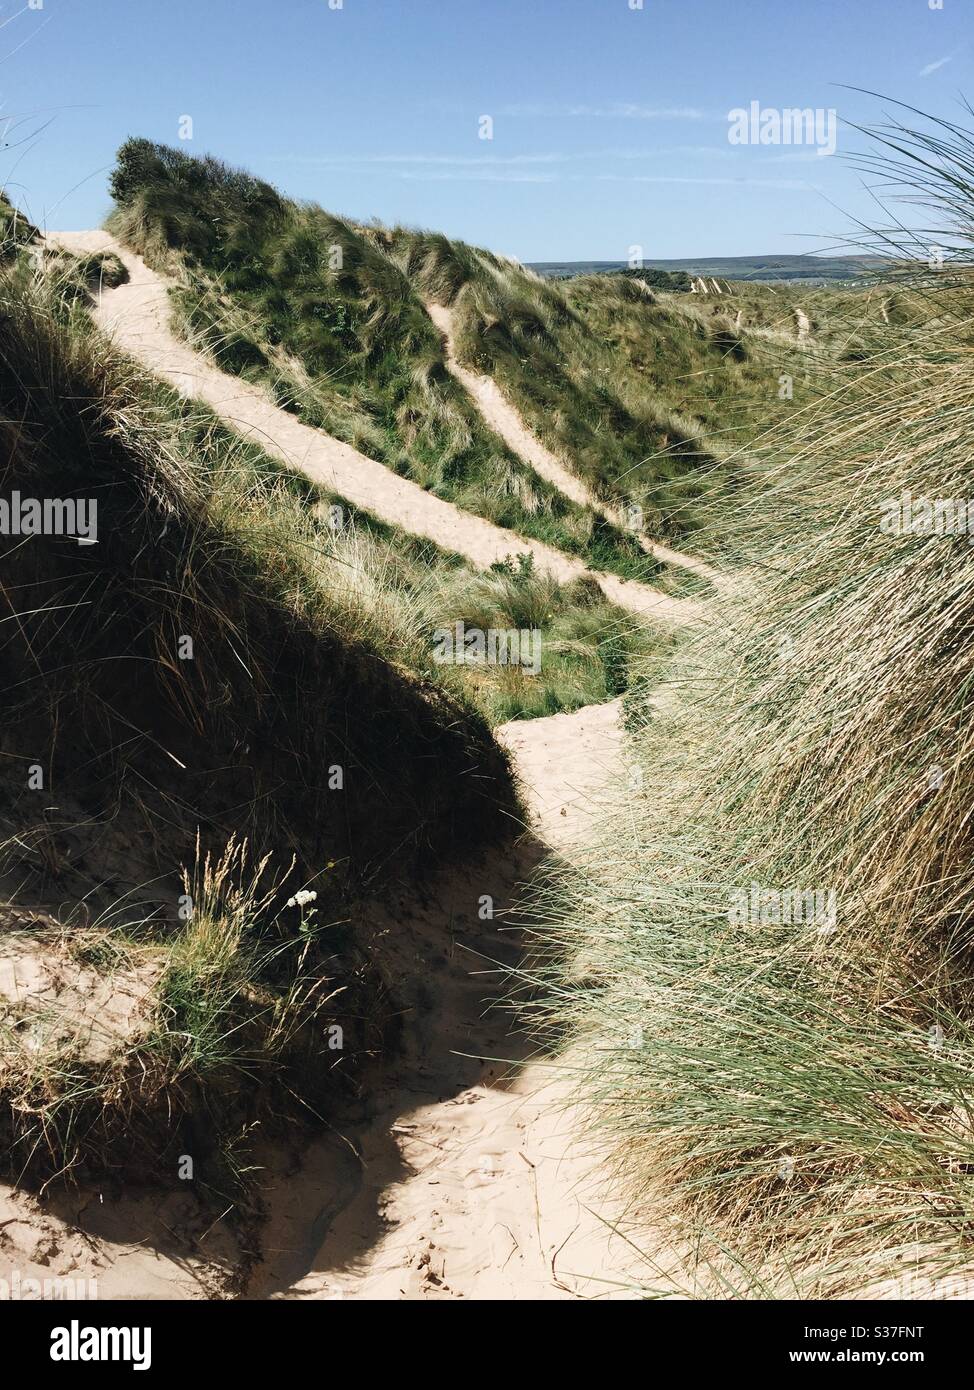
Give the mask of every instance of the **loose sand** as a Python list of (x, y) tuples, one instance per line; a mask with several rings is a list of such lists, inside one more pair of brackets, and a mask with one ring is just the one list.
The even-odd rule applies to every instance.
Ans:
[[(0, 1277), (95, 1279), (100, 1297), (227, 1298), (549, 1299), (629, 1297), (644, 1264), (613, 1224), (623, 1216), (607, 1193), (603, 1156), (583, 1134), (569, 1100), (570, 1068), (555, 1059), (533, 1056), (503, 1008), (490, 1008), (509, 986), (505, 970), (521, 953), (509, 910), (519, 901), (520, 884), (542, 858), (572, 854), (620, 777), (622, 738), (618, 702), (504, 726), (497, 733), (514, 758), (530, 817), (515, 854), (457, 867), (407, 896), (369, 907), (357, 927), (395, 974), (404, 1007), (403, 1047), (355, 1114), (310, 1144), (268, 1145), (264, 1154), (266, 1219), (252, 1237), (233, 1237), (223, 1219), (202, 1212), (191, 1192), (168, 1196), (92, 1190), (36, 1193), (0, 1188)], [(430, 496), (354, 450), (298, 423), (255, 389), (224, 375), (170, 334), (165, 283), (103, 232), (52, 237), (71, 250), (112, 249), (127, 264), (132, 282), (103, 295), (97, 317), (123, 347), (187, 394), (202, 397), (243, 432), (258, 435), (267, 448), (378, 515), (466, 554), (479, 565), (526, 547), (566, 578), (577, 571), (557, 552), (523, 542)], [(670, 620), (691, 608), (639, 585), (615, 583), (640, 609)], [(481, 920), (484, 896), (494, 903), (494, 916)]]
[[(35, 1194), (0, 1188), (0, 1277), (94, 1279), (101, 1297), (403, 1300), (629, 1298), (639, 1277), (656, 1278), (625, 1238), (626, 1224), (609, 1190), (598, 1146), (584, 1135), (570, 1100), (570, 1060), (533, 1056), (503, 1007), (489, 1007), (509, 988), (505, 969), (522, 951), (509, 912), (520, 899), (519, 883), (544, 856), (570, 856), (620, 776), (622, 749), (618, 701), (548, 718), (508, 724), (497, 732), (515, 759), (530, 819), (515, 853), (445, 871), (424, 888), (370, 907), (361, 926), (397, 980), (404, 1013), (403, 1046), (355, 1114), (310, 1143), (268, 1144), (262, 1154), (266, 1218), (244, 1250), (222, 1221), (204, 1215), (192, 1195), (93, 1191)], [(495, 918), (481, 921), (477, 908), (486, 894), (494, 900)], [(657, 1266), (668, 1246), (659, 1232), (652, 1242)]]
[[(460, 364), (456, 357), (452, 310), (448, 307), (430, 302), (426, 304), (427, 311), (443, 337), (448, 369), (470, 394), (490, 428), (502, 438), (509, 448), (525, 461), (542, 477), (574, 502), (600, 513), (622, 530), (628, 530), (627, 520), (620, 509), (596, 497), (584, 481), (566, 467), (528, 428), (519, 413), (507, 400), (493, 379), (473, 372)], [(716, 585), (724, 582), (724, 576), (698, 557), (690, 556), (640, 534), (636, 537), (643, 550), (661, 562), (685, 569)]]

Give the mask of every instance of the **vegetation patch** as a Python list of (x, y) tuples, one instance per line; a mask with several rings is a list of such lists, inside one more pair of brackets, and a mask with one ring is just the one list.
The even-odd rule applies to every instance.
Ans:
[[(397, 1004), (362, 908), (364, 897), (509, 839), (521, 817), (505, 755), (464, 691), (400, 662), (387, 620), (354, 584), (336, 582), (342, 558), (322, 555), (316, 498), (195, 407), (146, 377), (97, 335), (64, 278), (18, 255), (0, 285), (1, 498), (56, 503), (58, 518), (86, 510), (98, 522), (88, 535), (8, 530), (2, 539), (0, 873), (23, 968), (62, 984), (8, 995), (0, 1010), (0, 1124), (11, 1173), (19, 1176), (76, 1173), (175, 1177), (175, 1155), (203, 1155), (214, 1191), (238, 1191), (255, 1131), (288, 1117), (314, 1123), (354, 1090), (378, 1048), (395, 1044)], [(111, 996), (120, 983), (139, 996), (124, 1026), (101, 1047), (90, 1019), (54, 1008), (57, 998)], [(71, 265), (73, 283), (89, 283), (95, 274)]]
[(713, 604), (712, 622), (680, 643), (665, 689), (649, 700), (637, 685), (628, 699), (627, 805), (579, 864), (548, 879), (539, 891), (547, 916), (525, 1006), (545, 1034), (567, 1041), (584, 1104), (616, 1146), (620, 1177), (634, 1204), (672, 1221), (683, 1270), (651, 1291), (714, 1298), (935, 1297), (969, 1287), (974, 1189), (974, 992), (970, 898), (972, 552), (964, 508), (937, 507), (936, 500), (971, 496), (972, 343), (970, 137), (950, 131), (893, 134), (896, 157), (913, 149), (923, 162), (893, 170), (937, 208), (959, 251), (951, 276), (912, 274), (891, 295), (904, 312), (881, 314), (883, 347), (838, 374), (833, 396), (756, 450), (741, 507), (723, 517), (742, 567), (732, 590)]
[(355, 226), (314, 206), (293, 203), (262, 182), (211, 159), (197, 160), (165, 147), (134, 139), (121, 147), (111, 186), (117, 205), (109, 226), (124, 242), (182, 280), (174, 301), (179, 325), (193, 343), (211, 353), (224, 369), (265, 384), (282, 406), (471, 513), (631, 578), (647, 573), (636, 539), (614, 529), (596, 531), (592, 513), (567, 499), (520, 460), (484, 424), (475, 405), (447, 370), (441, 340), (410, 280), (377, 230)]

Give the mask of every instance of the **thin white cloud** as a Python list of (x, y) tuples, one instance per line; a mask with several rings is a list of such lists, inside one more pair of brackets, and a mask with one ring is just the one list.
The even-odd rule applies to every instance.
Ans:
[(675, 146), (663, 146), (650, 150), (621, 149), (598, 152), (590, 155), (578, 156), (582, 158), (595, 158), (616, 159), (630, 161), (642, 159), (656, 159), (667, 156), (714, 158), (723, 159), (736, 157), (736, 151), (728, 145), (719, 146), (703, 145), (677, 145)]
[(765, 179), (748, 177), (734, 178), (679, 176), (654, 176), (606, 174), (599, 176), (600, 181), (609, 181), (648, 184), (677, 184), (734, 187), (758, 187), (807, 191), (815, 190), (817, 186), (805, 180)]
[(511, 118), (523, 117), (574, 118), (581, 117), (656, 121), (679, 120), (699, 121), (709, 119), (708, 113), (698, 107), (652, 107), (637, 103), (616, 102), (607, 104), (515, 104), (502, 107), (497, 114)]
[(920, 70), (919, 75), (920, 78), (928, 77), (951, 62), (954, 55), (951, 54), (928, 64)]
[[(613, 161), (629, 165), (641, 160), (657, 162), (666, 157), (717, 159), (726, 160), (738, 153), (728, 147), (703, 145), (671, 145), (652, 149), (614, 148), (567, 153), (555, 151), (504, 156), (491, 154), (459, 155), (433, 153), (397, 154), (325, 154), (310, 156), (293, 154), (277, 156), (274, 161), (322, 168), (387, 170), (403, 180), (433, 182), (552, 183), (558, 181), (580, 182), (585, 180), (721, 186), (748, 186), (787, 189), (811, 189), (818, 186), (804, 180), (716, 177), (600, 172), (590, 167), (594, 163), (609, 165)], [(815, 150), (764, 157), (767, 162), (818, 162), (821, 156)], [(571, 171), (567, 166), (589, 165), (585, 173)]]
[(566, 162), (574, 156), (564, 154), (552, 153), (548, 154), (530, 154), (504, 157), (488, 155), (472, 156), (459, 156), (435, 154), (318, 155), (313, 156), (288, 155), (275, 157), (275, 162), (296, 163), (306, 165), (331, 167), (369, 165), (417, 166), (434, 165), (461, 166), (550, 164)]
[(820, 163), (822, 159), (830, 157), (827, 149), (819, 147), (814, 149), (785, 154), (769, 155), (762, 153), (760, 157), (764, 163)]
[(354, 168), (363, 166), (473, 168), (565, 165), (570, 163), (655, 161), (668, 157), (716, 158), (722, 160), (735, 157), (737, 152), (728, 146), (688, 145), (670, 145), (650, 149), (614, 148), (587, 151), (534, 153), (505, 156), (483, 154), (474, 156), (431, 153), (401, 154), (325, 154), (310, 156), (292, 154), (272, 156), (271, 162), (326, 168)]
[(403, 180), (433, 182), (472, 181), (485, 181), (489, 182), (549, 184), (558, 181), (559, 176), (552, 173), (519, 173), (512, 171), (473, 170), (466, 172), (457, 171), (443, 172), (417, 172), (405, 169), (399, 176)]

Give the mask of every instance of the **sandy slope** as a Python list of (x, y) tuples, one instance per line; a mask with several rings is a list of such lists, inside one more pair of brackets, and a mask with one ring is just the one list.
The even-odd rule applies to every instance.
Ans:
[[(620, 1216), (607, 1197), (597, 1151), (584, 1139), (568, 1098), (570, 1077), (556, 1062), (535, 1059), (514, 1067), (525, 1043), (507, 1031), (506, 1014), (483, 1005), (504, 982), (490, 963), (518, 955), (501, 918), (500, 931), (488, 927), (469, 943), (477, 953), (440, 978), (435, 1001), (436, 1027), (392, 1079), (373, 1126), (351, 1137), (361, 1152), (361, 1180), (347, 1204), (333, 1214), (317, 1248), (303, 1248), (310, 1208), (327, 1200), (336, 1140), (326, 1140), (302, 1171), (279, 1185), (266, 1244), (274, 1250), (251, 1284), (250, 1295), (294, 1298), (503, 1299), (615, 1298), (631, 1296), (632, 1280), (646, 1269), (629, 1244), (606, 1223)], [(412, 908), (396, 918), (396, 934), (408, 933), (410, 955), (443, 938), (441, 915), (494, 884), (500, 901), (509, 900), (498, 878), (514, 881), (543, 850), (571, 850), (602, 794), (619, 772), (621, 753), (618, 701), (569, 714), (504, 726), (498, 734), (514, 754), (538, 837), (527, 836), (516, 864), (469, 866), (432, 886), (429, 916)]]
[[(448, 307), (430, 302), (425, 306), (432, 320), (443, 335), (448, 369), (472, 396), (488, 426), (503, 439), (510, 449), (531, 465), (536, 472), (573, 501), (601, 513), (620, 529), (628, 529), (625, 517), (620, 510), (598, 499), (581, 479), (570, 471), (526, 426), (518, 411), (508, 402), (492, 378), (476, 374), (460, 364), (455, 355), (452, 312)], [(704, 561), (641, 535), (637, 538), (644, 551), (662, 562), (688, 570), (715, 584), (721, 584), (723, 576)]]
[[(530, 819), (515, 853), (454, 867), (417, 892), (367, 906), (354, 922), (365, 946), (386, 962), (403, 1005), (403, 1043), (356, 1110), (312, 1144), (293, 1150), (277, 1142), (262, 1153), (267, 1216), (260, 1228), (238, 1238), (197, 1204), (191, 1189), (166, 1196), (107, 1190), (35, 1194), (0, 1187), (0, 1277), (95, 1279), (100, 1297), (214, 1298), (542, 1299), (627, 1297), (643, 1262), (609, 1222), (622, 1218), (605, 1193), (599, 1154), (581, 1133), (568, 1099), (570, 1073), (550, 1059), (533, 1058), (503, 1009), (489, 1007), (509, 987), (505, 969), (522, 951), (510, 919), (525, 879), (541, 858), (572, 853), (622, 769), (619, 701), (504, 727), (497, 734), (514, 758)], [(257, 392), (216, 371), (168, 334), (165, 286), (136, 259), (120, 250), (134, 283), (104, 296), (98, 315), (125, 347), (188, 393), (200, 396), (284, 457), (380, 514), (486, 562), (512, 539), (416, 489), (363, 456), (300, 425)], [(78, 251), (112, 243), (94, 234), (63, 239)], [(482, 918), (484, 896), (493, 901), (494, 915)]]
[(476, 374), (460, 364), (455, 355), (452, 314), (449, 307), (429, 302), (425, 306), (432, 320), (443, 336), (448, 369), (474, 399), (486, 423), (519, 456), (531, 465), (538, 474), (575, 502), (584, 506), (593, 506), (593, 499), (583, 482), (569, 471), (528, 429), (517, 411), (509, 404), (492, 378)]
[[(131, 278), (125, 285), (103, 291), (94, 314), (99, 324), (124, 349), (187, 396), (203, 399), (243, 435), (255, 438), (269, 452), (378, 517), (457, 552), (482, 569), (512, 554), (531, 552), (537, 566), (564, 582), (591, 572), (583, 563), (539, 542), (528, 540), (469, 514), (341, 442), (302, 423), (272, 401), (262, 389), (227, 374), (174, 335), (169, 328), (170, 310), (166, 282), (106, 232), (48, 233), (47, 242), (78, 254), (98, 250), (113, 251), (125, 264)], [(689, 600), (674, 599), (640, 583), (605, 574), (595, 574), (608, 598), (630, 611), (666, 624), (682, 624), (699, 616), (699, 608)]]
[[(0, 1189), (0, 1277), (96, 1279), (100, 1297), (354, 1299), (392, 1300), (627, 1298), (639, 1274), (654, 1277), (614, 1224), (622, 1218), (608, 1197), (598, 1152), (582, 1133), (568, 1100), (570, 1073), (550, 1059), (526, 1059), (526, 1041), (511, 1031), (507, 1010), (487, 1007), (508, 987), (502, 967), (522, 951), (509, 920), (522, 880), (542, 856), (572, 851), (620, 770), (622, 754), (618, 701), (540, 720), (508, 724), (498, 732), (518, 764), (531, 821), (515, 853), (458, 866), (427, 884), (426, 891), (374, 905), (356, 929), (371, 937), (397, 982), (405, 1021), (401, 1052), (390, 1060), (359, 1110), (303, 1149), (268, 1146), (259, 1159), (265, 1169), (266, 1222), (254, 1233), (260, 1259), (247, 1258), (219, 1220), (204, 1219), (190, 1191), (164, 1197), (109, 1191), (45, 1197)], [(493, 920), (480, 921), (478, 905), (487, 893), (496, 905)], [(672, 1261), (664, 1237), (654, 1237), (655, 1260)]]

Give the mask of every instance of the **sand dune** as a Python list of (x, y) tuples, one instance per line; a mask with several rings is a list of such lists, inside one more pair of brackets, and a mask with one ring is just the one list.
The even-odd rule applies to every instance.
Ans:
[[(452, 313), (448, 307), (430, 302), (426, 304), (427, 312), (443, 336), (448, 369), (474, 399), (486, 423), (509, 447), (541, 476), (574, 502), (599, 512), (620, 529), (628, 530), (627, 521), (621, 510), (598, 498), (577, 475), (571, 472), (528, 428), (518, 412), (510, 403), (492, 378), (475, 373), (460, 364), (456, 357)], [(703, 560), (686, 554), (640, 534), (637, 538), (643, 550), (661, 562), (685, 569), (715, 584), (723, 583), (723, 576)]]
[(630, 612), (672, 627), (700, 618), (700, 607), (689, 600), (675, 599), (641, 583), (589, 570), (583, 563), (537, 541), (526, 539), (477, 517), (432, 494), (346, 444), (304, 424), (276, 404), (261, 389), (225, 373), (174, 335), (169, 326), (170, 308), (166, 281), (106, 232), (48, 233), (47, 243), (78, 254), (110, 250), (124, 262), (130, 277), (126, 284), (102, 291), (94, 313), (98, 323), (122, 348), (185, 395), (205, 401), (232, 426), (293, 467), (385, 521), (463, 555), (481, 569), (514, 554), (531, 553), (538, 568), (564, 582), (593, 573), (607, 597)]

